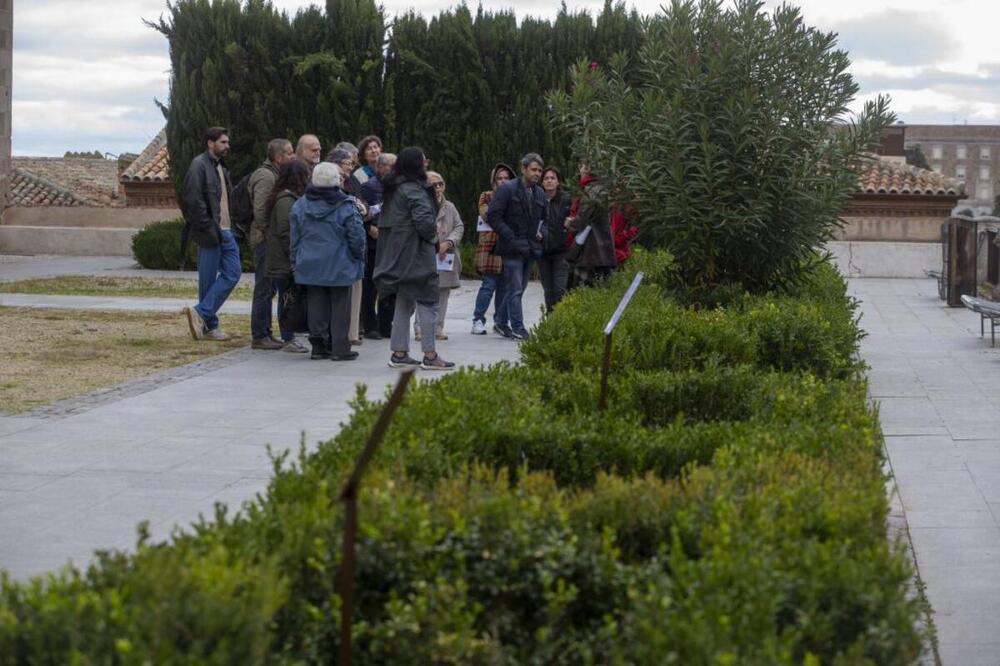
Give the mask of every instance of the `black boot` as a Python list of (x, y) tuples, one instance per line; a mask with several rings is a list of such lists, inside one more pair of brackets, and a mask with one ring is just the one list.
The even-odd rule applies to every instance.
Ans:
[(314, 360), (322, 360), (329, 359), (331, 355), (329, 346), (323, 338), (310, 336), (309, 340), (312, 346), (312, 350), (310, 358)]

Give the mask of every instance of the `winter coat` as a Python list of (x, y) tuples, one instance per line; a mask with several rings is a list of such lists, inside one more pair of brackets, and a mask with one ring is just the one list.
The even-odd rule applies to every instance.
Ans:
[(365, 243), (363, 226), (354, 198), (345, 194), (338, 188), (319, 188), (310, 186), (303, 197), (292, 206), (290, 214), (290, 258), (296, 282), (300, 284), (331, 287), (348, 286), (361, 279), (363, 274)]
[[(591, 229), (574, 262), (577, 269), (613, 268), (617, 266), (614, 243), (610, 226), (610, 219), (606, 189), (594, 177), (589, 177), (580, 182), (584, 189), (576, 216), (569, 230), (575, 235), (579, 235), (588, 225)], [(571, 248), (570, 253), (574, 253), (577, 248)]]
[(220, 209), (223, 187), (232, 211), (232, 183), (229, 171), (223, 165), (224, 183), (220, 181), (217, 169), (219, 162), (207, 150), (193, 159), (185, 176), (182, 191), (182, 207), (185, 220), (185, 227), (182, 233), (182, 248), (186, 249), (188, 238), (203, 248), (217, 247), (221, 242)]
[(373, 278), (380, 296), (397, 295), (423, 303), (437, 303), (439, 279), (436, 260), (436, 226), (437, 206), (433, 195), (422, 183), (404, 180), (397, 183), (395, 189), (384, 203), (378, 226), (380, 235), (377, 247)]
[(570, 215), (571, 200), (570, 196), (560, 188), (552, 199), (547, 200), (545, 223), (543, 230), (543, 254), (548, 255), (558, 254), (566, 251), (566, 244), (568, 233), (564, 224), (566, 218)]
[(541, 257), (541, 245), (537, 238), (540, 224), (545, 218), (546, 199), (542, 188), (536, 185), (526, 189), (523, 180), (518, 178), (503, 185), (496, 190), (489, 205), (486, 221), (499, 236), (493, 253), (508, 257)]
[[(383, 203), (384, 186), (381, 179), (377, 175), (368, 179), (361, 187), (362, 199), (370, 211), (373, 206)], [(366, 239), (368, 247), (368, 252), (370, 256), (375, 254), (378, 240), (366, 234)], [(370, 220), (366, 223), (366, 231), (371, 227), (379, 227), (380, 212), (372, 216)]]
[[(479, 231), (477, 239), (477, 244), (474, 256), (474, 267), (478, 274), (482, 275), (493, 274), (500, 274), (502, 270), (502, 258), (493, 253), (498, 237), (495, 231)], [(488, 206), (492, 198), (493, 190), (482, 192), (478, 201), (479, 217), (484, 220), (487, 216)]]
[(293, 205), (299, 198), (292, 192), (286, 189), (279, 193), (272, 208), (267, 227), (266, 245), (266, 274), (267, 278), (289, 279), (292, 275), (292, 266), (290, 256), (290, 213)]
[(273, 190), (278, 174), (278, 166), (268, 159), (263, 162), (251, 175), (248, 181), (247, 188), (251, 198), (253, 213), (253, 221), (250, 228), (249, 241), (251, 247), (255, 247), (266, 238), (268, 221), (266, 213), (266, 204)]
[(441, 205), (436, 217), (436, 225), (438, 242), (443, 243), (449, 240), (452, 244), (452, 249), (448, 251), (455, 254), (454, 269), (450, 271), (439, 270), (439, 288), (456, 288), (460, 286), (461, 266), (461, 255), (459, 247), (464, 231), (464, 225), (457, 209), (452, 202), (445, 200)]

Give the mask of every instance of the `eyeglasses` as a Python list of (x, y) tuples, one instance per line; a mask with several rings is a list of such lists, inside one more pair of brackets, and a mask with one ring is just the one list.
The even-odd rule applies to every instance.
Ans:
[(436, 189), (437, 188), (441, 188), (442, 190), (445, 186), (445, 183), (441, 181), (432, 184), (432, 187)]

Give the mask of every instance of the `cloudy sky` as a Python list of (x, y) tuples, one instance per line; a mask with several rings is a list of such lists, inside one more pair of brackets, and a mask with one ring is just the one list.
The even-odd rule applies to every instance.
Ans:
[[(97, 150), (115, 153), (141, 150), (165, 122), (153, 100), (167, 101), (169, 63), (165, 38), (143, 25), (142, 19), (156, 19), (164, 10), (166, 0), (14, 0), (13, 150), (15, 155), (61, 155), (67, 150)], [(1000, 22), (1000, 3), (990, 0), (798, 0), (808, 24), (839, 33), (841, 45), (851, 53), (854, 73), (862, 89), (858, 105), (868, 96), (890, 93), (896, 113), (907, 123), (939, 123), (1000, 124), (1000, 40), (996, 39), (996, 27)], [(385, 0), (386, 10), (391, 14), (413, 7), (429, 15), (455, 4), (446, 0)], [(541, 4), (533, 0), (512, 0), (502, 3), (488, 3), (488, 7), (511, 6), (520, 14), (551, 16), (559, 9), (556, 0)], [(630, 0), (626, 3), (647, 14), (658, 10), (659, 0)], [(274, 4), (291, 12), (313, 3), (309, 0), (274, 0)], [(602, 1), (566, 0), (569, 7), (599, 10)]]

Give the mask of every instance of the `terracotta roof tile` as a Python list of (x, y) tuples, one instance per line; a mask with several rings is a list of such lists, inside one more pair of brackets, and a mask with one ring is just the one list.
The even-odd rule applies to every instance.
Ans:
[(97, 158), (57, 158), (13, 157), (12, 167), (21, 170), (71, 193), (91, 206), (104, 207), (119, 207), (124, 205), (124, 199), (119, 196), (117, 161)]
[(8, 195), (8, 205), (13, 206), (33, 207), (44, 206), (94, 206), (95, 204), (48, 180), (21, 168), (14, 168), (11, 181), (11, 185)]
[(158, 134), (139, 156), (122, 174), (120, 180), (124, 182), (169, 182), (169, 156), (167, 148), (165, 129), (159, 132)]
[(964, 183), (941, 174), (902, 163), (875, 157), (867, 157), (859, 175), (859, 189), (861, 194), (901, 194), (905, 195), (958, 196), (964, 195)]

